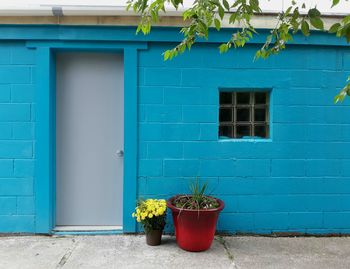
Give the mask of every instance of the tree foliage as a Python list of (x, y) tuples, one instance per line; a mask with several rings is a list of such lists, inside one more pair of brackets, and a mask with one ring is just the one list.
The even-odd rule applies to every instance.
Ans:
[[(170, 60), (174, 57), (185, 52), (186, 50), (190, 50), (192, 45), (200, 38), (208, 39), (210, 27), (220, 31), (223, 21), (228, 19), (229, 24), (239, 25), (227, 41), (219, 46), (220, 53), (226, 52), (233, 47), (236, 48), (242, 47), (258, 33), (258, 30), (252, 25), (251, 20), (254, 16), (262, 13), (260, 6), (259, 0), (194, 0), (193, 4), (182, 13), (183, 19), (187, 24), (180, 30), (183, 35), (183, 40), (173, 48), (165, 51), (163, 55), (165, 60)], [(295, 34), (300, 32), (305, 36), (309, 36), (311, 29), (328, 32), (335, 35), (340, 38), (345, 38), (348, 43), (350, 42), (350, 15), (345, 16), (336, 23), (332, 25), (329, 29), (325, 29), (321, 12), (315, 7), (307, 9), (305, 3), (300, 5), (293, 1), (290, 6), (277, 15), (276, 25), (266, 37), (265, 43), (261, 47), (255, 54), (255, 59), (262, 58), (264, 59), (280, 52), (286, 48), (286, 43), (292, 41)], [(140, 21), (137, 28), (137, 33), (141, 31), (145, 35), (150, 33), (152, 24), (157, 23), (161, 14), (166, 12), (166, 7), (173, 6), (176, 10), (183, 5), (183, 0), (128, 0), (127, 10), (131, 9), (136, 13), (140, 14)], [(343, 89), (335, 97), (334, 102), (343, 101), (346, 96), (350, 96), (350, 75), (347, 82)], [(327, 0), (331, 1), (332, 7), (338, 5), (341, 0)]]

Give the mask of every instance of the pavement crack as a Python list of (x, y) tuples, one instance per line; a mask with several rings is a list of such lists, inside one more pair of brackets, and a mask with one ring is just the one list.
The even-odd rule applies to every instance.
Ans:
[(237, 266), (234, 260), (234, 256), (231, 252), (224, 237), (222, 236), (217, 236), (216, 239), (223, 247), (225, 251), (225, 253), (228, 259), (230, 260), (232, 268), (235, 269), (239, 269), (238, 264)]
[(72, 240), (73, 244), (72, 248), (68, 249), (62, 257), (56, 267), (56, 269), (58, 269), (63, 268), (66, 263), (70, 257), (77, 246), (77, 243), (74, 239)]

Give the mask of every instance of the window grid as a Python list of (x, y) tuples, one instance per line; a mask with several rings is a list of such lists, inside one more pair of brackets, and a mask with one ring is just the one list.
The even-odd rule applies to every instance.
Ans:
[[(219, 136), (227, 136), (233, 138), (241, 138), (245, 136), (268, 138), (269, 136), (269, 96), (268, 92), (220, 92), (220, 113)], [(265, 119), (263, 120), (256, 119), (256, 115), (257, 111), (262, 110), (263, 108), (265, 112), (263, 117)], [(238, 103), (238, 97), (239, 95), (249, 97), (249, 101), (245, 103), (244, 102)], [(256, 100), (257, 95), (264, 96), (265, 102), (260, 104), (256, 104), (257, 98)], [(226, 120), (220, 119), (228, 116), (223, 114), (225, 110), (230, 110), (230, 121)], [(230, 95), (230, 103), (223, 103), (227, 101), (227, 95)], [(246, 115), (244, 115), (244, 111), (249, 113)], [(246, 120), (241, 117), (245, 117), (248, 116)], [(259, 133), (259, 127), (262, 130)], [(222, 97), (226, 94), (226, 98)]]

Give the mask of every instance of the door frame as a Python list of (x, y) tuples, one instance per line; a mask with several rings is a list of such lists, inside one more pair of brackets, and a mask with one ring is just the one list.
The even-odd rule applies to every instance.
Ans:
[(35, 191), (35, 204), (36, 212), (35, 229), (36, 233), (52, 234), (55, 224), (55, 210), (56, 206), (55, 187), (56, 166), (55, 140), (55, 110), (56, 102), (55, 98), (56, 84), (56, 52), (68, 51), (87, 52), (85, 51), (100, 52), (113, 52), (123, 54), (124, 62), (124, 165), (123, 192), (123, 233), (132, 233), (137, 231), (136, 221), (131, 218), (131, 214), (134, 209), (137, 195), (137, 112), (138, 63), (137, 58), (138, 50), (147, 49), (147, 43), (143, 42), (77, 42), (55, 41), (51, 42), (47, 41), (28, 41), (27, 48), (36, 49), (36, 82), (37, 86), (35, 115), (36, 125), (36, 130), (35, 134), (36, 140), (36, 167), (34, 191)]

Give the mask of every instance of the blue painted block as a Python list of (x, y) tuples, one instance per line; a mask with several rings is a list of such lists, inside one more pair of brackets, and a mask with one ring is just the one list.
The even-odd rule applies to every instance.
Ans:
[(218, 222), (218, 230), (221, 231), (226, 231), (239, 233), (250, 232), (255, 230), (254, 219), (254, 214), (250, 213), (230, 213), (226, 214), (220, 214)]
[(0, 180), (0, 196), (15, 196), (20, 195), (18, 196), (25, 195), (33, 195), (34, 184), (33, 179), (29, 178), (5, 178)]
[(0, 64), (9, 64), (10, 62), (11, 57), (10, 50), (9, 46), (5, 46), (3, 44), (0, 48)]
[(0, 103), (5, 103), (10, 101), (11, 99), (11, 89), (10, 85), (0, 85)]
[(200, 176), (202, 177), (215, 176), (235, 176), (237, 173), (236, 161), (232, 159), (233, 160), (201, 160), (200, 165)]
[(148, 147), (148, 157), (157, 159), (158, 158), (182, 158), (183, 156), (183, 143), (179, 142), (149, 142)]
[(145, 159), (147, 158), (148, 150), (148, 146), (146, 142), (139, 142), (138, 145), (138, 158), (141, 159)]
[[(215, 183), (213, 187), (209, 185), (208, 188), (208, 192), (209, 194), (218, 198), (225, 202), (225, 206), (222, 212), (223, 214), (234, 213), (242, 213), (239, 208), (239, 200), (237, 196), (226, 195), (222, 195), (215, 193), (215, 192)], [(214, 190), (212, 193), (211, 189), (213, 189)]]
[(350, 53), (346, 51), (344, 51), (342, 52), (343, 56), (343, 59), (342, 66), (344, 70), (350, 70)]
[(254, 216), (255, 227), (258, 229), (269, 229), (267, 230), (276, 229), (283, 229), (288, 230), (289, 224), (289, 222), (288, 213), (255, 213)]
[(17, 197), (17, 214), (22, 215), (33, 215), (35, 212), (35, 200), (33, 196), (21, 196)]
[(8, 216), (4, 215), (0, 215), (0, 231), (3, 232), (13, 233), (24, 232), (33, 233), (35, 230), (35, 216), (33, 215), (26, 215), (20, 216), (12, 215)]
[(12, 197), (0, 197), (0, 215), (12, 215), (16, 213), (16, 198)]
[(341, 125), (341, 141), (345, 141), (350, 142), (350, 136), (349, 138), (350, 129), (350, 125)]
[(154, 176), (161, 176), (163, 172), (162, 170), (163, 168), (163, 164), (162, 160), (150, 160), (144, 159), (146, 160), (139, 160), (138, 165), (138, 175), (141, 176), (147, 177)]
[(139, 140), (142, 141), (157, 141), (162, 140), (162, 125), (160, 124), (154, 123), (156, 124), (150, 123), (142, 123), (140, 124), (139, 125)]
[(147, 121), (146, 120), (146, 115), (147, 105), (139, 105), (138, 108), (138, 121), (141, 122)]
[(184, 143), (184, 158), (188, 159), (203, 158), (209, 159), (211, 156), (215, 156), (220, 159), (219, 150), (219, 146), (217, 142), (208, 142), (200, 141), (202, 142), (190, 143)]
[(15, 66), (7, 65), (9, 66), (2, 65), (4, 66), (0, 66), (0, 75), (1, 81), (0, 79), (0, 84), (6, 84), (13, 83), (17, 84), (26, 83), (30, 83), (31, 81), (31, 71), (30, 67), (24, 66)]
[(304, 124), (300, 124), (280, 123), (276, 123), (274, 120), (273, 125), (273, 140), (276, 141), (305, 141), (307, 138), (307, 132), (308, 128), (310, 128), (308, 125)]
[(324, 87), (326, 84), (326, 77), (330, 74), (322, 70), (309, 70), (308, 72), (296, 70), (292, 70), (290, 80), (291, 86), (303, 87), (318, 88)]
[(283, 160), (277, 159), (271, 161), (271, 176), (276, 177), (281, 177), (285, 176), (286, 177), (301, 176), (305, 176), (306, 172), (305, 164), (305, 160), (301, 160), (285, 159)]
[(154, 106), (147, 106), (145, 111), (146, 115), (145, 116), (145, 120), (149, 122), (181, 122), (182, 118), (182, 107), (180, 106), (160, 105), (156, 105), (158, 106), (152, 105)]
[(183, 109), (183, 120), (184, 122), (203, 123), (217, 123), (218, 121), (218, 107), (216, 106), (211, 106), (207, 105), (209, 106), (184, 106)]
[(199, 124), (183, 124), (181, 123), (167, 124), (163, 123), (161, 127), (161, 140), (166, 141), (195, 141), (200, 139), (200, 128)]
[(139, 96), (138, 94), (139, 101), (138, 99), (139, 104), (163, 104), (163, 87), (151, 86), (141, 86), (143, 87), (139, 87), (138, 92), (139, 90)]
[(309, 176), (318, 176), (322, 177), (333, 176), (339, 176), (341, 173), (341, 161), (339, 160), (334, 160), (328, 159), (330, 160), (307, 160), (306, 163), (306, 175)]
[(199, 164), (200, 164), (199, 160), (164, 160), (164, 176), (180, 176), (178, 177), (185, 176), (194, 177), (194, 178), (199, 175)]
[(2, 177), (9, 177), (13, 176), (13, 160), (1, 160), (0, 158), (0, 179)]
[(24, 122), (26, 123), (13, 123), (13, 139), (24, 140), (29, 140), (34, 139), (34, 123), (28, 122)]
[(33, 154), (33, 146), (31, 141), (13, 141), (9, 140), (11, 141), (0, 141), (0, 158), (32, 158)]
[(203, 80), (202, 82), (203, 76), (203, 71), (199, 68), (190, 68), (192, 69), (187, 69), (182, 72), (182, 75), (181, 86), (190, 87), (198, 87), (204, 85)]
[(7, 121), (5, 122), (14, 121), (29, 121), (31, 116), (30, 105), (28, 104), (0, 104), (0, 121)]
[(298, 229), (302, 228), (307, 229), (318, 229), (323, 228), (323, 213), (321, 212), (290, 212), (289, 215), (289, 228), (292, 229)]
[(30, 105), (31, 109), (31, 114), (30, 115), (31, 121), (35, 121), (36, 119), (36, 105), (34, 104), (32, 104)]
[(339, 228), (348, 229), (350, 226), (350, 212), (324, 212), (324, 222), (323, 224), (325, 229), (330, 229)]
[[(153, 197), (158, 199), (160, 198), (167, 199), (172, 196), (178, 194), (185, 193), (189, 193), (189, 185), (190, 181), (186, 179), (179, 177), (149, 177), (144, 179), (139, 179), (139, 181), (146, 181), (146, 183), (143, 183), (143, 188), (141, 193), (140, 191), (140, 195), (144, 197)], [(169, 186), (173, 186), (170, 189)]]
[(236, 161), (236, 176), (241, 176), (245, 177), (252, 176), (257, 177), (266, 176), (270, 176), (271, 165), (270, 160), (258, 159), (259, 160), (249, 159), (242, 159)]
[(0, 139), (5, 139), (3, 140), (10, 139), (12, 138), (12, 124), (10, 123), (0, 123)]
[(15, 160), (14, 163), (14, 176), (17, 177), (34, 177), (34, 164), (35, 164), (34, 160)]
[(313, 143), (308, 143), (304, 145), (304, 146), (306, 150), (306, 154), (305, 155), (307, 159), (322, 159), (327, 160), (328, 158), (333, 159), (343, 158), (347, 158), (348, 152), (349, 151), (344, 151), (344, 147), (348, 146), (346, 142), (340, 143), (318, 142), (311, 142)]
[(205, 141), (214, 141), (218, 140), (218, 124), (209, 124), (204, 123), (200, 124), (200, 140)]
[(342, 160), (341, 169), (342, 173), (341, 171), (342, 176), (345, 176), (350, 177), (350, 159), (344, 159), (345, 160)]
[(30, 103), (34, 101), (35, 97), (35, 86), (30, 84), (26, 84), (24, 85), (12, 85), (11, 95), (12, 101), (12, 102), (19, 103)]
[(218, 93), (219, 92), (217, 88), (210, 88), (188, 87), (164, 87), (164, 104), (177, 105), (217, 105), (219, 96)]
[(18, 46), (11, 46), (11, 52), (12, 64), (35, 64), (36, 56), (36, 50), (27, 48), (24, 43), (20, 44), (16, 45)]
[(308, 127), (307, 130), (307, 139), (310, 141), (320, 141), (325, 142), (330, 141), (336, 142), (343, 141), (342, 138), (342, 126), (338, 124), (331, 124), (333, 125), (327, 124), (322, 124), (320, 125), (313, 125)]
[(165, 85), (170, 86), (174, 86), (181, 85), (181, 71), (180, 69), (172, 68), (145, 68), (144, 78), (145, 82), (143, 83), (148, 86), (156, 86), (160, 85), (161, 86)]
[(272, 212), (286, 212), (292, 209), (290, 196), (284, 195), (263, 195), (260, 194), (256, 195), (249, 195), (237, 196), (239, 204), (239, 211), (242, 212), (267, 212), (265, 213)]
[(37, 83), (37, 70), (36, 66), (31, 66), (31, 83), (36, 85)]

